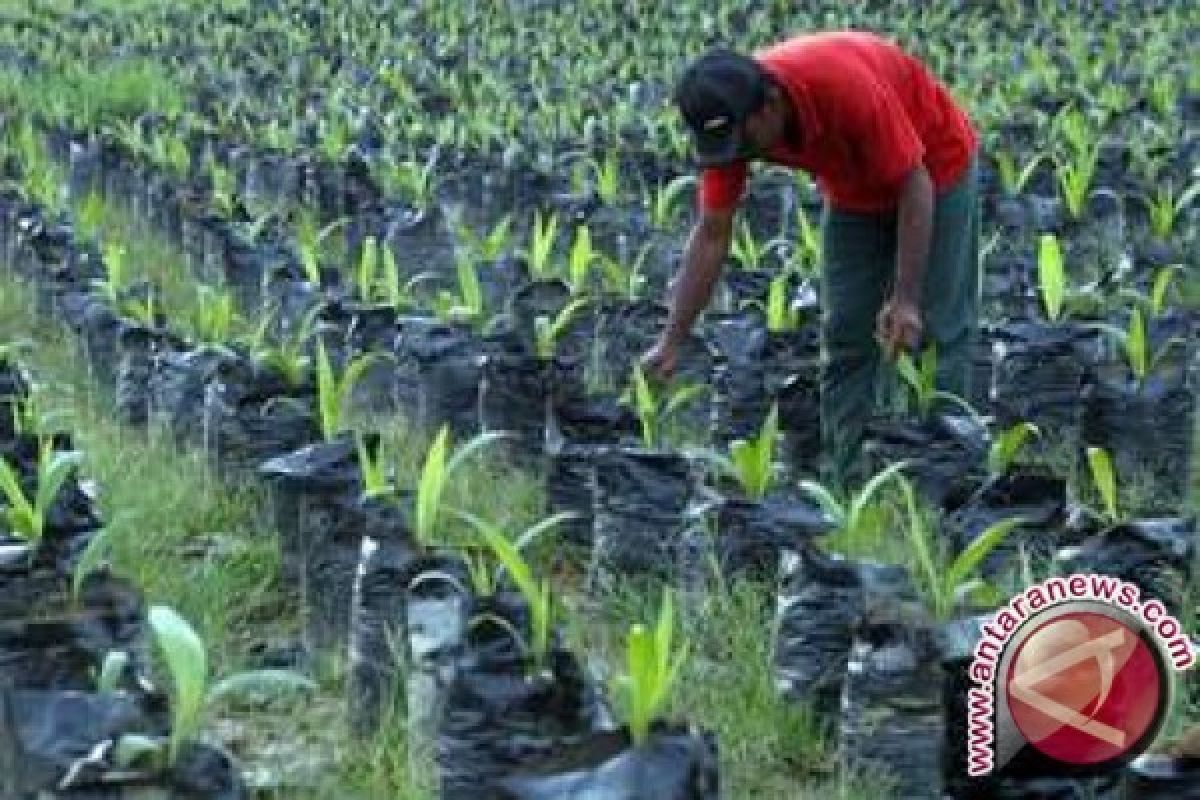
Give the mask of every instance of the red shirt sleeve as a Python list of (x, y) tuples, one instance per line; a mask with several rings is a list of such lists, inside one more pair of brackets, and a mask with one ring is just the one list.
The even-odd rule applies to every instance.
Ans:
[(699, 183), (699, 203), (702, 211), (722, 211), (735, 207), (744, 193), (748, 169), (745, 161), (739, 161), (728, 165), (703, 169)]
[(888, 186), (895, 185), (923, 161), (925, 148), (906, 110), (892, 88), (877, 80), (869, 80), (864, 88), (847, 99), (849, 113), (847, 134), (855, 140), (865, 173), (872, 182)]

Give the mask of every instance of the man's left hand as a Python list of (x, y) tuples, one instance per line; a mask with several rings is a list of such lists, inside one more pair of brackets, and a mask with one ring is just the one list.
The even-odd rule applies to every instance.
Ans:
[(923, 329), (923, 325), (919, 308), (915, 302), (901, 300), (893, 297), (885, 303), (877, 318), (877, 339), (889, 359), (895, 359), (901, 351), (914, 352), (920, 345)]

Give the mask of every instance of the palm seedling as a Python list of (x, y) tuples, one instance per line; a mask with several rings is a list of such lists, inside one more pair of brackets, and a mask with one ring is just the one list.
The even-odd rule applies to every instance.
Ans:
[(103, 229), (107, 211), (105, 202), (99, 191), (94, 190), (87, 193), (77, 211), (76, 218), (80, 232), (85, 237), (92, 240), (98, 239)]
[(740, 439), (731, 442), (729, 456), (717, 456), (719, 467), (736, 481), (747, 498), (754, 501), (760, 501), (764, 499), (772, 485), (777, 472), (775, 457), (779, 434), (778, 407), (773, 404), (758, 433), (752, 440)]
[(1152, 233), (1158, 240), (1166, 240), (1171, 237), (1178, 219), (1200, 194), (1200, 181), (1196, 181), (1181, 191), (1177, 192), (1171, 182), (1167, 181), (1158, 187), (1153, 194), (1144, 194), (1142, 198), (1146, 208)]
[(646, 281), (644, 266), (653, 248), (653, 243), (647, 242), (639, 250), (631, 264), (626, 264), (620, 259), (601, 254), (597, 260), (600, 265), (604, 288), (608, 292), (630, 303), (636, 302), (641, 293)]
[(956, 556), (950, 557), (936, 539), (918, 505), (912, 485), (906, 480), (900, 479), (908, 518), (907, 530), (910, 544), (916, 582), (924, 595), (930, 611), (937, 621), (948, 621), (972, 596), (990, 601), (998, 597), (998, 591), (977, 576), (979, 567), (991, 552), (1002, 543), (1023, 520), (1019, 517), (1008, 518), (992, 524)]
[(665, 184), (660, 184), (650, 195), (648, 203), (651, 225), (658, 231), (668, 230), (671, 226), (676, 215), (680, 197), (686, 191), (693, 187), (697, 183), (694, 175), (682, 175)]
[(973, 419), (980, 422), (978, 415), (967, 401), (955, 394), (937, 389), (937, 360), (936, 347), (932, 342), (921, 352), (919, 364), (914, 364), (911, 356), (906, 352), (902, 352), (896, 359), (896, 370), (907, 386), (918, 417), (923, 420), (928, 420), (940, 401), (951, 403), (965, 412)]
[(1173, 337), (1164, 342), (1157, 350), (1152, 350), (1143, 314), (1140, 308), (1134, 306), (1131, 311), (1127, 327), (1123, 329), (1113, 325), (1098, 323), (1096, 327), (1109, 335), (1118, 345), (1124, 357), (1136, 384), (1141, 387), (1148, 377), (1179, 342), (1178, 338)]
[(312, 333), (316, 317), (320, 314), (320, 307), (313, 307), (294, 330), (284, 332), (278, 340), (272, 341), (267, 335), (274, 319), (273, 314), (265, 315), (248, 340), (251, 357), (257, 362), (280, 375), (291, 390), (307, 384), (312, 366), (312, 360), (307, 351), (307, 343)]
[(51, 439), (47, 437), (39, 442), (35, 487), (31, 493), (27, 493), (17, 469), (0, 456), (0, 485), (5, 505), (2, 515), (9, 531), (35, 549), (43, 538), (50, 510), (61, 489), (82, 461), (82, 454), (76, 451), (56, 451)]
[(558, 233), (558, 215), (554, 213), (543, 216), (540, 210), (535, 210), (528, 243), (524, 253), (530, 273), (534, 280), (549, 279), (551, 272), (551, 260)]
[(579, 312), (590, 303), (586, 297), (579, 297), (570, 301), (552, 317), (545, 315), (538, 315), (535, 320), (535, 345), (537, 358), (544, 362), (551, 360), (555, 354), (558, 341), (572, 323)]
[(802, 203), (796, 203), (797, 236), (796, 240), (795, 259), (799, 264), (801, 269), (813, 270), (821, 263), (822, 246), (820, 228), (812, 222)]
[[(530, 628), (528, 641), (517, 631), (513, 631), (524, 645), (523, 649), (529, 658), (532, 670), (536, 672), (544, 668), (551, 641), (554, 610), (553, 596), (548, 580), (535, 580), (532, 568), (523, 552), (544, 533), (576, 515), (570, 512), (559, 513), (535, 523), (515, 538), (510, 538), (495, 524), (468, 513), (455, 510), (455, 514), (466, 521), (479, 533), (492, 556), (524, 600), (530, 612)], [(498, 576), (483, 555), (468, 556), (468, 563), (473, 585), (482, 596), (491, 596), (498, 589)]]
[(625, 673), (619, 677), (617, 683), (629, 732), (635, 747), (644, 746), (648, 741), (652, 724), (662, 712), (687, 660), (690, 647), (686, 641), (679, 643), (675, 641), (676, 625), (673, 601), (669, 590), (664, 590), (657, 621), (652, 630), (642, 623), (632, 624), (626, 639), (625, 656)]
[(999, 175), (1002, 188), (1007, 196), (1015, 197), (1020, 195), (1037, 170), (1048, 158), (1048, 154), (1040, 152), (1035, 154), (1023, 163), (1018, 163), (1016, 156), (1009, 151), (1001, 150), (995, 156), (997, 171)]
[(149, 609), (148, 620), (153, 639), (167, 669), (170, 679), (171, 732), (167, 744), (167, 763), (174, 763), (187, 743), (195, 739), (203, 723), (205, 711), (223, 698), (246, 693), (313, 691), (317, 687), (311, 680), (294, 672), (283, 670), (258, 670), (232, 675), (210, 686), (208, 655), (204, 642), (187, 620), (169, 607), (158, 605)]
[(703, 385), (686, 385), (660, 391), (652, 386), (639, 364), (635, 364), (632, 374), (631, 385), (622, 396), (622, 401), (632, 405), (639, 420), (642, 443), (646, 449), (656, 449), (664, 444), (667, 423), (677, 413), (707, 390)]
[(1015, 462), (1021, 451), (1031, 436), (1035, 437), (1040, 436), (1040, 432), (1036, 426), (1026, 421), (1021, 421), (1009, 427), (994, 438), (990, 444), (987, 459), (987, 468), (990, 476), (997, 477), (1007, 474)]
[(747, 223), (743, 220), (738, 226), (732, 241), (730, 251), (733, 258), (742, 270), (755, 271), (760, 268), (765, 249), (758, 241)]
[(1058, 322), (1063, 315), (1067, 298), (1066, 276), (1062, 252), (1057, 238), (1052, 234), (1042, 234), (1039, 239), (1039, 246), (1037, 263), (1039, 286), (1039, 293), (1047, 319), (1052, 323)]
[(207, 165), (211, 188), (211, 202), (214, 209), (220, 216), (227, 219), (233, 217), (236, 195), (236, 179), (231, 170), (221, 165), (215, 159), (210, 158)]
[(830, 540), (831, 547), (855, 551), (871, 547), (871, 522), (878, 509), (877, 499), (882, 489), (891, 481), (898, 478), (903, 470), (909, 466), (908, 461), (898, 461), (888, 466), (872, 477), (856, 492), (850, 493), (844, 498), (840, 497), (832, 490), (812, 480), (802, 480), (799, 484), (799, 489), (817, 502), (833, 524), (834, 528)]
[(414, 289), (425, 277), (420, 275), (405, 282), (401, 280), (399, 267), (393, 250), (375, 237), (369, 236), (364, 240), (358, 263), (355, 269), (355, 280), (360, 299), (367, 303), (382, 303), (394, 309), (406, 309), (415, 305)]
[(572, 295), (578, 296), (587, 291), (592, 268), (601, 258), (601, 254), (593, 247), (590, 231), (585, 223), (576, 228), (572, 243), (568, 253), (567, 266), (567, 281)]
[(1162, 117), (1171, 117), (1175, 115), (1178, 107), (1179, 87), (1174, 75), (1167, 69), (1153, 74), (1146, 89), (1146, 96), (1155, 112)]
[(1110, 455), (1105, 449), (1098, 447), (1088, 447), (1086, 453), (1090, 477), (1102, 504), (1102, 510), (1099, 516), (1107, 523), (1114, 524), (1120, 521), (1123, 516), (1119, 506), (1116, 474)]
[(388, 198), (398, 197), (413, 207), (420, 209), (428, 208), (432, 201), (435, 182), (436, 169), (440, 154), (439, 147), (430, 147), (428, 156), (423, 163), (415, 158), (400, 160), (389, 159), (379, 166), (377, 172), (378, 182)]
[(471, 256), (461, 251), (456, 259), (457, 291), (441, 290), (434, 302), (434, 311), (440, 319), (468, 323), (477, 327), (482, 325), (485, 319), (484, 295), (477, 268)]
[(304, 211), (298, 215), (296, 226), (296, 239), (301, 263), (306, 279), (313, 287), (321, 286), (321, 259), (327, 247), (327, 242), (332, 234), (346, 223), (345, 217), (335, 220), (324, 227), (320, 227), (315, 213), (311, 211)]
[(512, 223), (512, 214), (506, 214), (498, 220), (491, 230), (482, 236), (477, 235), (467, 224), (457, 219), (451, 219), (451, 225), (457, 238), (458, 261), (465, 259), (486, 264), (496, 261), (504, 254), (509, 242)]
[(769, 332), (775, 334), (793, 332), (799, 330), (803, 321), (801, 309), (791, 302), (789, 297), (790, 277), (787, 271), (781, 271), (769, 282), (766, 306), (766, 324)]
[(326, 441), (331, 441), (343, 430), (345, 413), (351, 393), (374, 357), (374, 354), (364, 354), (349, 362), (340, 374), (334, 369), (323, 341), (318, 338), (316, 366), (318, 413), (322, 435)]
[(443, 506), (443, 495), (449, 480), (465, 462), (487, 445), (509, 436), (506, 432), (493, 431), (481, 433), (451, 451), (450, 432), (448, 426), (442, 426), (427, 452), (420, 474), (415, 499), (415, 538), (422, 546), (429, 547), (435, 543), (438, 519)]
[(1149, 312), (1153, 320), (1162, 317), (1167, 310), (1167, 303), (1168, 295), (1176, 277), (1182, 273), (1183, 269), (1181, 265), (1176, 264), (1162, 267), (1157, 270), (1153, 279), (1150, 293), (1148, 298)]
[(1099, 146), (1094, 144), (1084, 149), (1077, 150), (1071, 158), (1055, 159), (1055, 173), (1064, 204), (1070, 217), (1076, 221), (1082, 218), (1098, 164), (1099, 156)]
[(588, 163), (591, 174), (593, 188), (597, 196), (605, 206), (611, 207), (615, 205), (619, 199), (620, 181), (619, 162), (616, 152), (611, 150), (605, 155), (604, 160), (590, 159)]
[(236, 319), (235, 300), (231, 292), (200, 284), (195, 304), (191, 311), (191, 328), (198, 341), (209, 344), (222, 344), (228, 340)]

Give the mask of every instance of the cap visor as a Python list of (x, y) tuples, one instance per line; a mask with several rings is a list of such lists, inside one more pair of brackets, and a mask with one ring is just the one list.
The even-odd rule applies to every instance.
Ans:
[(702, 167), (712, 167), (725, 165), (739, 160), (741, 153), (741, 136), (735, 131), (729, 135), (716, 137), (706, 136), (696, 136), (694, 140), (694, 157), (697, 164)]

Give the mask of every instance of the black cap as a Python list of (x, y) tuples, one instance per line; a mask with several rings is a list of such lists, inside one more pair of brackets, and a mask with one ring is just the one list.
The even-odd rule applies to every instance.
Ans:
[(768, 80), (764, 69), (753, 59), (725, 49), (714, 49), (694, 61), (683, 74), (675, 89), (675, 102), (692, 132), (697, 163), (703, 167), (727, 164), (743, 156), (743, 135), (741, 124), (766, 101)]

